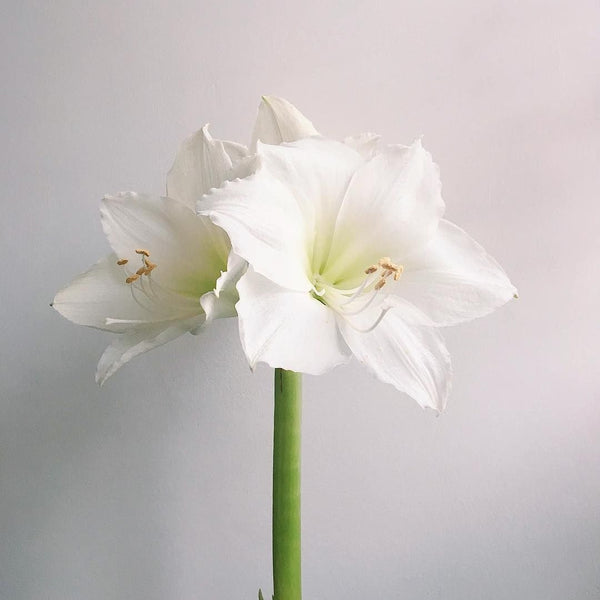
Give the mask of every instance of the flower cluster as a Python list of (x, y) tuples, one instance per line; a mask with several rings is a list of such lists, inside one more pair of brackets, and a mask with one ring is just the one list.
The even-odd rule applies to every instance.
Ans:
[(151, 197), (130, 192), (104, 198), (101, 207), (102, 224), (113, 252), (57, 294), (52, 305), (70, 321), (118, 333), (100, 360), (96, 379), (102, 383), (130, 358), (188, 332), (196, 333), (215, 318), (238, 316), (241, 344), (252, 368), (259, 362), (298, 372), (320, 374), (354, 356), (383, 381), (412, 396), (420, 405), (442, 411), (448, 395), (451, 375), (450, 358), (437, 328), (485, 315), (509, 300), (517, 292), (499, 265), (459, 227), (442, 218), (444, 210), (438, 168), (419, 140), (408, 146), (383, 144), (377, 135), (364, 134), (337, 141), (323, 137), (295, 107), (281, 98), (263, 97), (250, 146), (212, 139), (206, 126), (184, 142), (167, 177), (167, 197)]

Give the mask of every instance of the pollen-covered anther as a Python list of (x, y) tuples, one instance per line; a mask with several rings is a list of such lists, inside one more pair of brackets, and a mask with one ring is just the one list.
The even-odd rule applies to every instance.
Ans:
[(390, 258), (388, 257), (384, 257), (379, 260), (379, 266), (385, 270), (394, 272), (398, 271), (401, 267), (392, 262)]
[[(367, 275), (371, 275), (375, 273), (379, 273), (379, 278), (373, 286), (374, 291), (379, 291), (385, 284), (388, 278), (393, 277), (393, 281), (398, 281), (403, 271), (404, 267), (393, 262), (390, 257), (382, 257), (374, 264), (366, 268), (363, 272)], [(363, 282), (361, 290), (365, 287), (373, 284), (373, 280), (369, 278)]]
[(138, 272), (138, 274), (149, 276), (154, 269), (156, 268), (157, 264), (150, 261), (145, 257), (143, 257), (143, 261), (144, 265)]
[(378, 262), (378, 267), (383, 270), (381, 277), (385, 279), (391, 276), (393, 276), (394, 281), (398, 281), (404, 269), (403, 265), (398, 265), (392, 262), (389, 257), (382, 257)]
[[(157, 264), (150, 261), (149, 259), (150, 253), (144, 249), (135, 249), (134, 251), (140, 256), (142, 264), (135, 273), (130, 273), (126, 268), (125, 271), (126, 276), (125, 282), (128, 284), (132, 284), (144, 276), (149, 276), (154, 269), (156, 268)], [(123, 266), (129, 262), (128, 259), (119, 259), (116, 264)]]

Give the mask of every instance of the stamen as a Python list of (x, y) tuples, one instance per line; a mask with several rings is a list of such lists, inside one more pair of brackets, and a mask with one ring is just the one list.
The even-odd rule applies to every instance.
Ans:
[[(135, 285), (131, 285), (129, 289), (130, 289), (132, 298), (141, 308), (148, 311), (152, 311), (153, 299), (149, 296), (147, 292), (144, 288), (142, 280), (140, 280), (140, 287), (136, 287)], [(149, 306), (141, 302), (138, 298), (138, 293), (140, 292), (150, 301)]]
[(379, 277), (375, 284), (375, 277), (366, 277), (358, 288), (351, 290), (346, 290), (344, 295), (349, 294), (346, 300), (340, 304), (340, 307), (344, 307), (354, 302), (367, 289), (374, 284), (372, 289), (376, 292), (382, 289), (385, 284), (388, 277), (393, 276), (394, 281), (398, 281), (403, 270), (403, 266), (392, 262), (390, 257), (381, 257), (377, 263), (368, 267), (363, 271), (366, 275), (370, 276), (381, 270)]
[[(377, 293), (374, 289), (370, 294), (366, 302), (361, 306), (357, 309), (353, 311), (344, 310), (343, 312), (344, 316), (354, 316), (359, 314), (365, 310), (370, 306), (377, 296)], [(347, 302), (343, 304), (348, 304)]]
[(382, 272), (381, 277), (385, 279), (393, 275), (394, 281), (398, 281), (404, 269), (403, 265), (398, 265), (392, 262), (389, 257), (382, 257), (378, 262), (379, 268), (383, 269), (383, 274)]
[(356, 331), (360, 333), (368, 333), (374, 330), (379, 324), (385, 316), (391, 307), (386, 308), (382, 309), (378, 317), (372, 325), (364, 329), (356, 327), (349, 321), (347, 321), (350, 326)]
[(391, 261), (388, 257), (383, 257), (385, 258), (380, 259), (379, 263), (382, 268), (388, 270), (395, 272), (400, 269), (400, 267)]
[(348, 293), (351, 293), (350, 297), (346, 301), (341, 304), (342, 307), (347, 305), (354, 301), (358, 297), (359, 297), (366, 288), (373, 283), (374, 279), (373, 277), (366, 277), (363, 281), (359, 287), (352, 290), (348, 290)]
[(121, 258), (116, 261), (118, 265), (124, 267), (125, 283), (129, 284), (129, 288), (133, 301), (144, 310), (154, 314), (162, 314), (168, 306), (168, 313), (165, 313), (165, 317), (172, 318), (175, 313), (179, 314), (183, 317), (191, 316), (198, 313), (197, 300), (181, 294), (178, 290), (162, 285), (151, 277), (151, 273), (159, 265), (149, 260), (150, 252), (142, 247), (133, 251), (140, 256), (141, 265), (134, 274), (129, 267), (125, 266), (129, 263), (129, 259)]
[[(133, 274), (124, 269), (127, 276), (126, 283), (130, 284), (135, 282), (144, 275), (149, 276), (153, 270), (157, 267), (157, 264), (150, 261), (149, 258), (150, 254), (148, 250), (140, 248), (135, 250), (135, 253), (141, 256), (142, 266)], [(121, 266), (125, 265), (129, 262), (128, 259), (118, 259), (117, 264)], [(141, 280), (139, 284), (142, 284)]]
[[(365, 276), (358, 287), (350, 288), (339, 288), (324, 281), (317, 275), (314, 281), (313, 290), (313, 296), (345, 317), (352, 317), (364, 312), (371, 307), (377, 298), (381, 298), (379, 293), (389, 280), (398, 281), (403, 273), (404, 267), (393, 262), (390, 257), (382, 257), (375, 263), (364, 269)], [(388, 307), (379, 310), (378, 315), (370, 326), (363, 331), (350, 324), (355, 330), (367, 332), (372, 331), (381, 321), (389, 309)], [(322, 291), (318, 290), (317, 286), (322, 287)]]

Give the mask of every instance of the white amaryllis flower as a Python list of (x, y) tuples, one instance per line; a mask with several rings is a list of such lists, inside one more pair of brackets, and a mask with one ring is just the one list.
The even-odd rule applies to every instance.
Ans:
[(444, 210), (438, 169), (419, 141), (409, 147), (389, 146), (375, 152), (373, 135), (344, 144), (317, 137), (277, 146), (258, 143), (259, 170), (247, 179), (227, 183), (198, 202), (198, 212), (228, 232), (234, 251), (252, 265), (238, 283), (240, 300), (237, 304), (241, 340), (251, 367), (261, 360), (274, 367), (318, 375), (347, 360), (353, 354), (379, 378), (412, 396), (420, 405), (442, 410), (449, 392), (451, 365), (444, 343), (435, 326), (450, 325), (489, 313), (512, 297), (516, 291), (498, 264), (460, 228), (441, 218)]
[(95, 379), (101, 384), (121, 366), (137, 355), (167, 342), (187, 332), (197, 332), (202, 325), (215, 318), (234, 316), (237, 297), (235, 284), (247, 264), (230, 252), (231, 246), (226, 233), (207, 218), (195, 216), (195, 203), (205, 193), (229, 179), (246, 176), (252, 170), (246, 147), (213, 139), (206, 126), (182, 144), (167, 179), (167, 198), (126, 193), (105, 197), (101, 204), (102, 225), (113, 252), (56, 294), (53, 305), (56, 310), (75, 323), (110, 331), (119, 334), (101, 357)]

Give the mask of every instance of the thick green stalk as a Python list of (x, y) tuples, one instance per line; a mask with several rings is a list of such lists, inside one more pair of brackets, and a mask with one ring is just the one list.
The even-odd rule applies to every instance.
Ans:
[(300, 506), (301, 486), (301, 374), (281, 369), (275, 369), (274, 439), (273, 458), (273, 512), (272, 531), (274, 600), (301, 600), (301, 510)]

